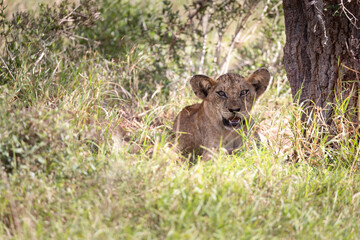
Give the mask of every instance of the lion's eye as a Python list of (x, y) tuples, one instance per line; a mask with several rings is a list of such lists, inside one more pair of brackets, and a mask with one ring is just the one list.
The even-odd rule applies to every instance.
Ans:
[(246, 90), (242, 90), (240, 93), (240, 97), (245, 96), (249, 93), (249, 91), (247, 88)]
[(221, 97), (226, 97), (226, 95), (224, 91), (218, 91), (217, 94)]

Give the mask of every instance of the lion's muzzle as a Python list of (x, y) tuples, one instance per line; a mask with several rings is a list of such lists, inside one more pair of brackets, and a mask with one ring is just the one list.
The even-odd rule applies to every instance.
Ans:
[(222, 121), (225, 127), (230, 128), (234, 128), (236, 129), (240, 127), (240, 126), (245, 124), (245, 120), (246, 119), (242, 118), (236, 116), (234, 116), (232, 117), (228, 119), (227, 119), (223, 117), (222, 116)]

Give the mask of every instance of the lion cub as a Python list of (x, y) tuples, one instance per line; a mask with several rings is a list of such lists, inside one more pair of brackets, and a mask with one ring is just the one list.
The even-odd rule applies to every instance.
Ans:
[(242, 138), (238, 131), (247, 131), (245, 121), (248, 121), (250, 117), (250, 112), (255, 102), (265, 91), (269, 83), (270, 78), (270, 74), (268, 70), (264, 68), (260, 68), (253, 73), (247, 78), (242, 77), (241, 75), (229, 73), (222, 75), (215, 80), (209, 77), (202, 75), (196, 75), (191, 78), (190, 82), (192, 89), (197, 96), (204, 101), (184, 108), (177, 116), (174, 123), (173, 130), (178, 140), (178, 147), (183, 154), (188, 154), (203, 155), (203, 160), (209, 160), (211, 156), (210, 151), (218, 148), (220, 144), (230, 153), (239, 148), (242, 144)]

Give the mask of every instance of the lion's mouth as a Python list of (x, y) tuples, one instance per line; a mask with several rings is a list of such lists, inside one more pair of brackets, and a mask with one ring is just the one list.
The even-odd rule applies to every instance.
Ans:
[(245, 124), (245, 119), (240, 118), (235, 116), (236, 117), (234, 117), (227, 119), (223, 117), (222, 118), (222, 119), (224, 126), (234, 128), (236, 128), (240, 126), (240, 124)]

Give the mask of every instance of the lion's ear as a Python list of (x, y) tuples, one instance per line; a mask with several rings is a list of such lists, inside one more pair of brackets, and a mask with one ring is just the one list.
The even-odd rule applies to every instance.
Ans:
[(196, 95), (199, 98), (204, 100), (207, 96), (210, 90), (216, 83), (214, 80), (207, 76), (203, 75), (196, 75), (191, 78), (190, 82), (192, 89)]
[(258, 97), (264, 93), (266, 89), (269, 84), (270, 79), (270, 75), (269, 71), (265, 68), (262, 68), (258, 69), (254, 72), (248, 77), (247, 82), (254, 86), (255, 88), (257, 98)]

